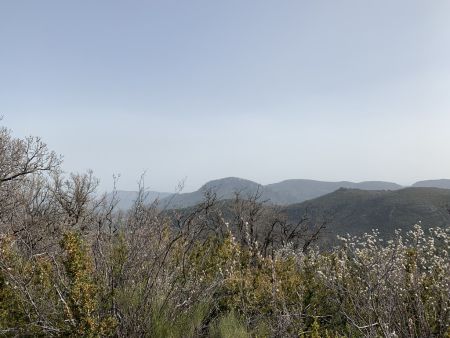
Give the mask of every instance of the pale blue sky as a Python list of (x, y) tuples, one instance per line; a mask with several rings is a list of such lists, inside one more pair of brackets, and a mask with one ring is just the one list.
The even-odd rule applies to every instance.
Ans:
[(0, 112), (4, 117), (3, 123), (18, 136), (31, 134), (41, 136), (51, 148), (65, 156), (65, 171), (82, 171), (90, 167), (108, 188), (113, 173), (121, 173), (120, 189), (134, 189), (140, 173), (147, 169), (147, 183), (152, 190), (172, 191), (180, 179), (186, 178), (186, 191), (194, 190), (207, 180), (227, 176), (237, 176), (268, 183), (290, 178), (307, 178), (327, 180), (389, 180), (407, 184), (420, 179), (450, 177), (450, 0), (261, 1), (230, 0), (180, 1), (94, 1), (0, 0)]

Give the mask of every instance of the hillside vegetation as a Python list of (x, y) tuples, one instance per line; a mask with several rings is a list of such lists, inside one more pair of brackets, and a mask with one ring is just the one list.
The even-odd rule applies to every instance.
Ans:
[(437, 180), (430, 180), (420, 181), (413, 184), (413, 187), (432, 187), (446, 189), (450, 189), (450, 180), (448, 179), (441, 179)]
[[(448, 226), (428, 228), (411, 224), (408, 231), (394, 233), (388, 241), (375, 232), (339, 237), (335, 246), (320, 251), (316, 245), (326, 224), (291, 215), (290, 219), (279, 209), (260, 202), (260, 195), (236, 196), (232, 200), (218, 201), (216, 193), (206, 190), (201, 203), (186, 209), (161, 210), (157, 203), (148, 204), (143, 186), (128, 212), (117, 211), (116, 195), (100, 196), (96, 193), (98, 182), (91, 172), (79, 174), (64, 174), (61, 169), (61, 159), (38, 138), (16, 139), (4, 127), (0, 131), (0, 336), (9, 337), (351, 337), (449, 337), (450, 309), (450, 231)], [(447, 195), (441, 190), (404, 190), (393, 194), (379, 191), (369, 193), (356, 190), (342, 190), (322, 198), (323, 207), (335, 206), (336, 211), (347, 208), (344, 196), (349, 195), (363, 207), (378, 204), (383, 211), (384, 200), (409, 201), (418, 205), (423, 198), (438, 205)]]
[(373, 229), (379, 229), (382, 235), (386, 237), (391, 237), (396, 229), (407, 229), (412, 224), (421, 223), (424, 228), (429, 228), (435, 226), (448, 226), (450, 219), (449, 209), (450, 205), (450, 190), (434, 188), (408, 188), (392, 191), (373, 191), (342, 188), (332, 193), (300, 204), (289, 205), (283, 209), (291, 220), (307, 215), (312, 224), (325, 221), (330, 237), (335, 238), (336, 235), (355, 234), (360, 235)]

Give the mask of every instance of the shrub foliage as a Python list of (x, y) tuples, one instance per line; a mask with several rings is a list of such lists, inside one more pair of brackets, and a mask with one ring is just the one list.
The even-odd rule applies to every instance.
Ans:
[(0, 336), (13, 337), (65, 336), (70, 337), (407, 337), (450, 337), (450, 293), (449, 228), (434, 228), (425, 234), (419, 223), (406, 233), (397, 232), (393, 238), (383, 240), (376, 231), (362, 236), (339, 238), (339, 245), (328, 249), (313, 247), (322, 227), (313, 228), (287, 223), (282, 216), (258, 202), (258, 196), (238, 197), (226, 211), (211, 193), (206, 194), (204, 202), (193, 208), (179, 212), (162, 210), (157, 203), (145, 204), (145, 189), (141, 188), (133, 208), (127, 212), (115, 211), (116, 199), (95, 194), (97, 182), (91, 173), (64, 175), (59, 168), (60, 160), (38, 139), (16, 140), (3, 128), (0, 137)]

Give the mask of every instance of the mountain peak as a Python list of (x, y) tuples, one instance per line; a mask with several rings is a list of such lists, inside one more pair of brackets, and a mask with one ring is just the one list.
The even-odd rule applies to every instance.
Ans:
[(212, 189), (228, 187), (246, 188), (250, 186), (255, 187), (261, 186), (260, 185), (260, 184), (253, 181), (237, 177), (224, 177), (226, 178), (217, 179), (209, 181), (203, 185), (203, 186), (199, 189), (203, 191), (207, 189)]

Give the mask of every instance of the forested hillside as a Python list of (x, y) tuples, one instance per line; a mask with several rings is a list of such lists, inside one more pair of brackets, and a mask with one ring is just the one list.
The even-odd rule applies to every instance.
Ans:
[(344, 235), (348, 233), (354, 235), (360, 235), (373, 229), (378, 229), (384, 237), (391, 237), (396, 229), (407, 229), (412, 224), (420, 223), (426, 229), (436, 226), (447, 227), (450, 223), (450, 190), (434, 188), (406, 188), (393, 191), (374, 191), (351, 189), (340, 189), (330, 194), (299, 204), (290, 205), (283, 209), (292, 221), (306, 215), (311, 223), (327, 222), (328, 236), (333, 238), (337, 235)]

